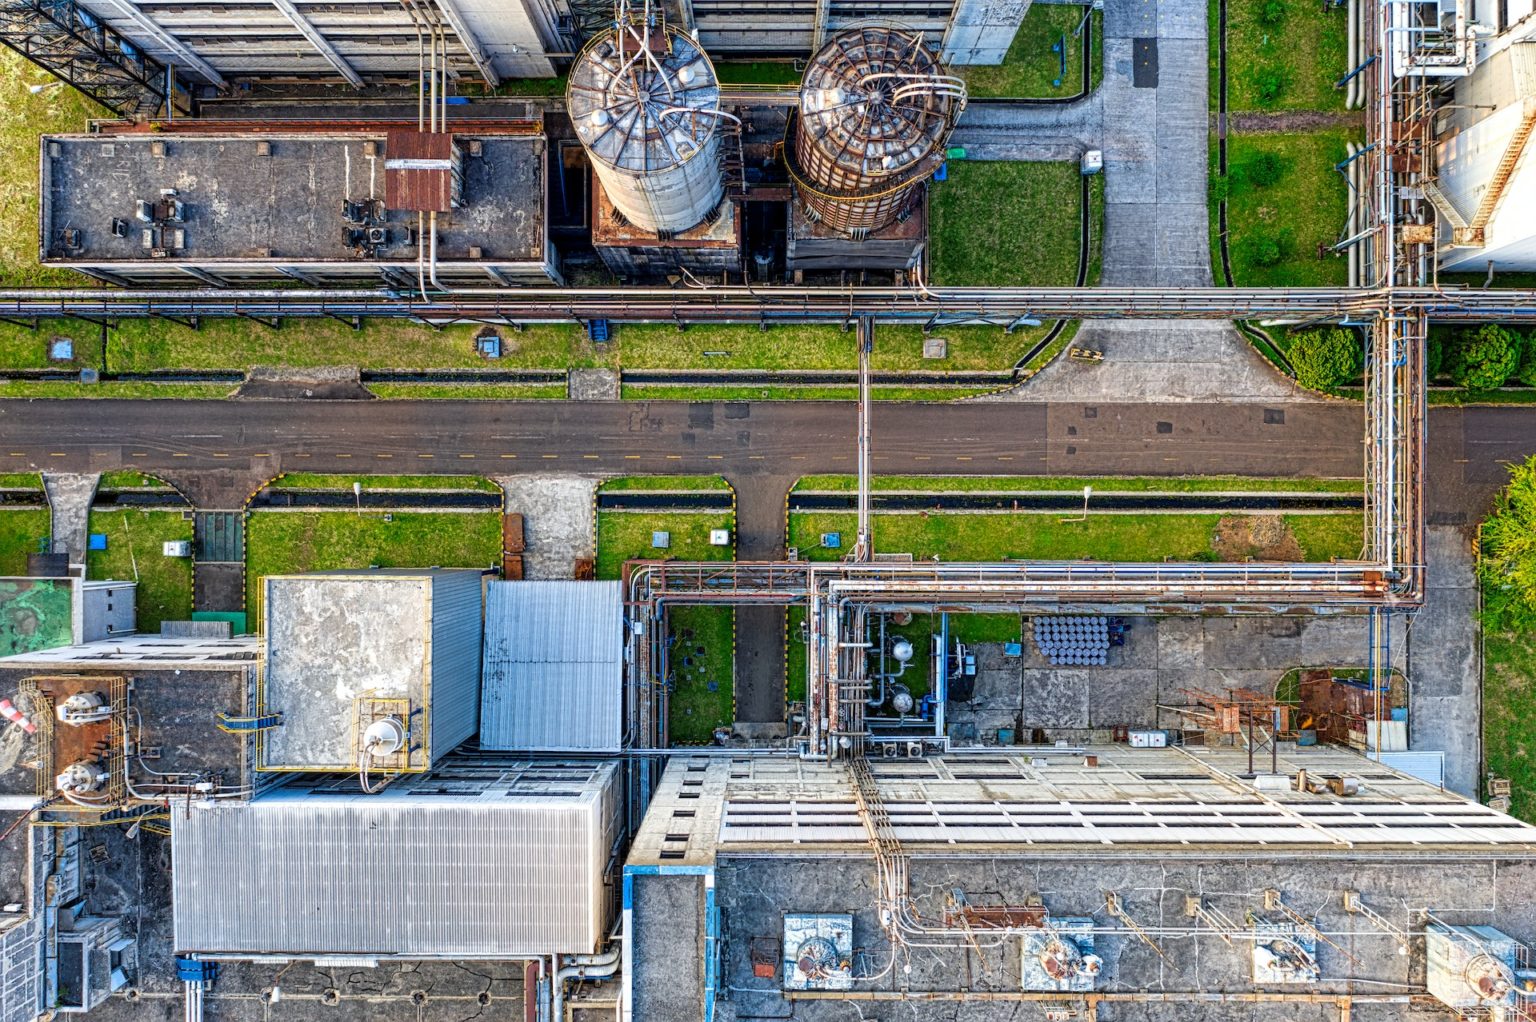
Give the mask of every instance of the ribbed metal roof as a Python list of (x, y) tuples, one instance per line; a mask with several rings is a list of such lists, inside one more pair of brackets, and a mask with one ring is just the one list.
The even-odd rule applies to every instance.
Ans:
[(488, 750), (533, 751), (617, 751), (623, 744), (623, 602), (620, 582), (516, 581), (491, 583), (487, 593), (480, 742)]
[(614, 763), (583, 765), (553, 789), (541, 768), (473, 783), (427, 776), (405, 779), (378, 795), (326, 794), (290, 787), (248, 803), (200, 804), (172, 815), (174, 947), (185, 952), (488, 957), (593, 951), (607, 924), (604, 875), (620, 803)]

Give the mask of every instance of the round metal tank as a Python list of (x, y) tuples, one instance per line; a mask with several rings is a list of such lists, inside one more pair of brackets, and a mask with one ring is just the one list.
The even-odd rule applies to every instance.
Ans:
[(803, 77), (800, 102), (791, 130), (794, 135), (789, 168), (803, 202), (812, 216), (847, 234), (863, 234), (884, 226), (906, 211), (918, 187), (943, 163), (946, 142), (966, 102), (963, 82), (948, 75), (919, 33), (892, 25), (871, 25), (840, 32), (811, 59)]
[(614, 206), (636, 227), (660, 233), (677, 233), (694, 227), (720, 206), (724, 192), (719, 155), (718, 117), (703, 112), (718, 110), (720, 99), (719, 81), (707, 56), (691, 38), (671, 28), (633, 27), (608, 31), (592, 40), (576, 59), (569, 74), (567, 108), (596, 173)]

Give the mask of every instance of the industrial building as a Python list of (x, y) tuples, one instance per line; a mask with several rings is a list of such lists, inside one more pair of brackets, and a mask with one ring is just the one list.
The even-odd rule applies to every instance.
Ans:
[[(843, 1018), (852, 999), (872, 1018), (898, 1006), (904, 1019), (953, 1018), (960, 1007), (979, 1018), (1248, 1019), (1434, 1019), (1453, 1006), (1467, 1017), (1524, 1018), (1532, 881), (1536, 876), (1536, 829), (1346, 751), (1284, 746), (1273, 768), (1250, 774), (1241, 749), (1062, 745), (832, 764), (754, 757), (677, 757), (669, 765), (633, 844), (625, 871), (625, 1018), (642, 1019)], [(704, 951), (680, 961), (678, 945)]]
[[(132, 635), (80, 645), (67, 645), (0, 658), (0, 708), (8, 719), (0, 740), (0, 801), (12, 823), (32, 818), (32, 826), (8, 825), (0, 844), (0, 1017), (9, 1022), (29, 1022), (55, 1007), (65, 1013), (94, 1010), (111, 995), (141, 982), (137, 943), (143, 907), (155, 903), (156, 877), (123, 871), (112, 855), (164, 817), (166, 801), (194, 795), (224, 800), (248, 798), (260, 786), (249, 741), (231, 729), (247, 714), (260, 670), (260, 642), (252, 637), (223, 638)], [(83, 877), (94, 865), (116, 874), (112, 886), (87, 884)]]
[(0, 656), (39, 652), (56, 646), (75, 645), (133, 633), (136, 628), (136, 582), (91, 580), (68, 575), (64, 577), (18, 577), (0, 578)]
[(623, 807), (616, 763), (474, 758), (452, 759), (427, 774), (402, 779), (377, 795), (359, 795), (355, 778), (299, 777), (253, 802), (197, 804), (171, 818), (175, 951), (204, 957), (317, 957), (365, 968), (386, 957), (490, 960), (597, 951), (615, 913), (609, 893), (618, 869)]
[[(46, 62), (50, 53), (35, 45), (40, 39), (63, 44), (121, 66), (118, 79), (134, 79), (150, 113), (168, 78), (174, 79), (177, 105), (186, 110), (194, 100), (257, 90), (269, 95), (327, 86), (376, 89), (416, 83), (423, 35), (431, 38), (453, 76), (516, 92), (516, 78), (546, 78), (568, 70), (576, 52), (613, 25), (613, 0), (413, 0), (407, 3), (321, 3), (310, 0), (282, 0), (275, 4), (195, 0), (156, 4), (140, 0), (86, 0), (69, 8), (20, 8), (8, 14), (7, 44)], [(706, 49), (745, 59), (805, 57), (842, 29), (870, 21), (898, 21), (926, 35), (950, 64), (1000, 64), (1030, 4), (1027, 0), (659, 0), (646, 4), (632, 6), (654, 8)], [(85, 60), (53, 69), (110, 101), (122, 93)], [(133, 62), (122, 61), (125, 43)]]
[(256, 716), (269, 719), (258, 732), (260, 770), (283, 772), (343, 771), (359, 773), (366, 791), (370, 772), (383, 776), (424, 772), (478, 731), (483, 585), (480, 571), (443, 569), (367, 569), (265, 577), (262, 581), (266, 667), (258, 695)]
[(1441, 270), (1467, 272), (1536, 270), (1536, 159), (1531, 158), (1529, 141), (1536, 130), (1536, 16), (1528, 2), (1494, 5), (1498, 23), (1469, 41), (1464, 49), (1475, 56), (1475, 64), (1450, 83), (1438, 117), (1434, 151), (1437, 174), (1429, 191), (1438, 215), (1438, 251)]
[(625, 628), (622, 587), (619, 582), (545, 581), (491, 582), (487, 588), (479, 746), (490, 751), (593, 753), (619, 753), (629, 732), (623, 673)]
[(571, 64), (563, 113), (492, 100), (468, 114), (455, 114), (437, 36), (417, 89), (417, 118), (356, 121), (299, 101), (280, 115), (153, 122), (107, 122), (88, 135), (44, 137), (40, 150), (39, 259), (113, 285), (238, 288), (290, 281), (313, 287), (382, 284), (401, 294), (487, 293), (511, 286), (563, 284), (569, 273), (600, 266), (624, 281), (784, 279), (873, 272), (899, 276), (917, 267), (926, 247), (926, 183), (940, 168), (967, 94), (920, 28), (881, 22), (844, 29), (821, 42), (796, 93), (726, 99), (706, 47), (659, 11), (621, 4), (607, 29), (593, 34)]
[[(104, 282), (126, 285), (236, 286), (291, 281), (313, 286), (386, 284), (406, 290), (560, 282), (545, 211), (546, 143), (536, 124), (505, 125), (502, 134), (432, 134), (402, 124), (398, 130), (289, 132), (259, 128), (238, 133), (177, 131), (44, 137), (41, 150), (40, 259), (44, 264), (70, 267)], [(430, 204), (434, 217), (431, 237), (424, 239), (417, 212)]]

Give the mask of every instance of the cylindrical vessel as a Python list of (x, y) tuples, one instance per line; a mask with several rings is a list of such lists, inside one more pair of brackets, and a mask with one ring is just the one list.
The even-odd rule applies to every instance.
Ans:
[(812, 216), (845, 233), (862, 234), (881, 228), (905, 212), (917, 189), (943, 162), (947, 140), (966, 102), (963, 84), (948, 75), (917, 32), (885, 24), (850, 29), (837, 35), (810, 60), (804, 75), (788, 164), (801, 199)]
[(720, 99), (718, 80), (708, 57), (691, 38), (671, 28), (628, 24), (594, 38), (576, 59), (569, 74), (567, 104), (575, 129), (611, 202), (631, 224), (648, 231), (674, 234), (696, 226), (720, 205), (724, 193), (719, 154), (718, 110)]

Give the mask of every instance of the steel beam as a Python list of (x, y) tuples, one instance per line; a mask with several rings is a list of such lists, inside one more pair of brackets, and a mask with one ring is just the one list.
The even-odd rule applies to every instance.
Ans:
[(291, 0), (270, 0), (273, 4), (284, 16), (335, 69), (350, 84), (356, 88), (362, 88), (365, 84), (363, 79), (298, 8)]

